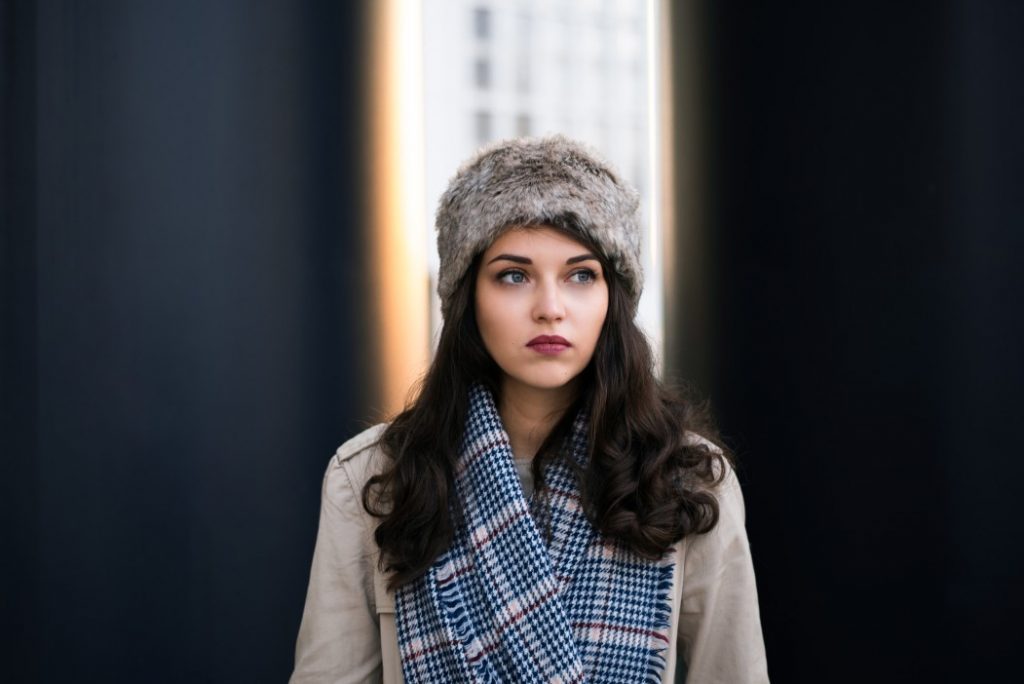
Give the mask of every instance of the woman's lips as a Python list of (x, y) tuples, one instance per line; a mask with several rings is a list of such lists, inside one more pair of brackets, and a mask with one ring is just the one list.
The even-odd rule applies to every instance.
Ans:
[(572, 346), (568, 341), (559, 336), (554, 336), (542, 335), (531, 340), (527, 345), (531, 349), (541, 354), (550, 355), (558, 354)]

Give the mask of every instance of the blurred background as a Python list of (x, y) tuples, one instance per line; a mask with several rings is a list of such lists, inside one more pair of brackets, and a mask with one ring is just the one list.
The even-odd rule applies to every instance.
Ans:
[(317, 525), (321, 477), (331, 454), (345, 439), (396, 411), (429, 358), (437, 327), (432, 205), (460, 160), (491, 139), (561, 131), (597, 146), (644, 194), (647, 287), (640, 315), (668, 379), (688, 380), (710, 398), (723, 433), (739, 455), (771, 677), (776, 682), (995, 682), (1016, 669), (1022, 638), (1022, 450), (1019, 444), (1024, 233), (1023, 4), (1007, 1), (722, 3), (708, 0), (474, 0), (90, 2), (5, 0), (0, 6), (0, 489), (6, 534), (0, 558), (5, 682), (275, 682), (289, 676)]

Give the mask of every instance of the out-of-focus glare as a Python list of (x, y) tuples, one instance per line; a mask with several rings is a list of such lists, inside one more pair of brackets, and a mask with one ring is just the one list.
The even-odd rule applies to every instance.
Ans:
[(384, 412), (393, 413), (403, 406), (409, 389), (429, 363), (428, 261), (423, 211), (423, 109), (421, 57), (422, 24), (419, 0), (382, 0), (374, 4), (371, 22), (372, 63), (376, 66), (370, 82), (371, 132), (368, 151), (373, 193), (371, 213), (372, 230), (368, 231), (374, 281), (373, 295), (378, 330), (373, 338), (381, 347), (379, 370)]

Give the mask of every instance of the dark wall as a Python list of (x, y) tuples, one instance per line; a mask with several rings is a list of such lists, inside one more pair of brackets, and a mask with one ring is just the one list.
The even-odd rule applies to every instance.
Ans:
[(35, 92), (34, 17), (9, 3), (0, 6), (0, 172), (0, 503), (6, 548), (0, 559), (0, 580), (7, 589), (0, 593), (0, 639), (5, 662), (23, 662), (14, 671), (27, 679), (34, 670), (38, 643), (38, 617), (36, 609), (38, 560), (35, 552), (37, 521), (35, 478), (36, 428), (35, 341), (34, 130)]
[[(1018, 3), (953, 0), (943, 3), (692, 3), (674, 19), (700, 22), (699, 46), (677, 45), (676, 55), (698, 56), (697, 73), (678, 71), (705, 96), (696, 108), (677, 92), (683, 113), (681, 154), (692, 154), (684, 136), (697, 135), (706, 193), (700, 197), (700, 259), (704, 261), (708, 328), (678, 334), (679, 372), (705, 377), (723, 429), (740, 455), (771, 675), (778, 682), (996, 681), (1018, 658), (1024, 565), (1019, 528), (1023, 467), (1016, 423), (1022, 400), (1022, 229), (1024, 225), (1024, 91), (1022, 87), (1024, 8)], [(681, 178), (680, 197), (694, 198), (693, 179)]]
[(3, 68), (3, 401), (4, 501), (20, 522), (5, 560), (4, 616), (12, 650), (3, 667), (5, 681), (284, 681), (290, 670), (317, 523), (320, 477), (334, 449), (367, 416), (359, 341), (362, 218), (361, 129), (362, 16), (359, 3), (227, 2), (89, 3), (49, 0), (37, 3), (6, 2), (0, 15)]

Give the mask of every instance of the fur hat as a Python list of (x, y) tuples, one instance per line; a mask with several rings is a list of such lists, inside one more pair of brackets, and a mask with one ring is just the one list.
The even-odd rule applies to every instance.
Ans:
[(542, 224), (571, 214), (577, 219), (586, 236), (598, 245), (622, 280), (635, 312), (643, 286), (638, 193), (592, 151), (578, 142), (557, 135), (543, 138), (507, 140), (484, 148), (460, 168), (441, 197), (436, 217), (437, 243), (440, 260), (438, 289), (444, 318), (449, 318), (452, 295), (476, 255), (486, 250), (501, 233), (509, 227)]

